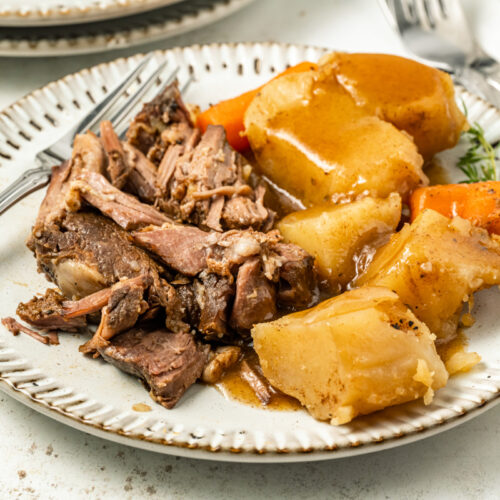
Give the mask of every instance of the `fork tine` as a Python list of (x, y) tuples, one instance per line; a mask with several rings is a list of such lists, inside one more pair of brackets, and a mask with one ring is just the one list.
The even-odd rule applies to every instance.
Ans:
[(434, 28), (435, 24), (434, 20), (430, 13), (426, 0), (413, 0), (415, 14), (418, 21), (422, 28), (429, 30)]
[(108, 110), (114, 105), (123, 92), (132, 82), (148, 63), (152, 60), (153, 54), (147, 54), (134, 69), (130, 71), (127, 75), (101, 102), (97, 104), (95, 108), (78, 124), (76, 133), (82, 133), (86, 131), (99, 123)]
[(416, 11), (415, 0), (394, 0), (394, 4), (401, 6), (401, 11), (404, 17), (409, 24), (414, 24), (418, 23), (418, 19)]
[(406, 27), (410, 27), (416, 24), (416, 18), (415, 20), (413, 5), (403, 1), (404, 0), (380, 0), (380, 4), (381, 4), (386, 16), (394, 29), (401, 33)]
[(152, 53), (145, 56), (138, 65), (133, 68), (115, 88), (109, 93), (67, 134), (59, 140), (41, 152), (57, 162), (61, 162), (71, 155), (72, 145), (74, 135), (86, 132), (98, 123), (115, 103), (124, 91), (151, 60), (154, 57)]
[[(448, 17), (450, 13), (448, 8), (449, 4), (450, 3), (445, 0), (437, 0), (437, 7), (439, 8), (440, 14), (441, 17), (446, 18)], [(460, 4), (459, 6), (458, 4), (459, 9), (461, 8)]]
[(192, 82), (193, 84), (194, 80), (194, 76), (191, 74), (190, 74), (188, 79), (183, 85), (180, 90), (181, 95), (185, 93), (188, 89)]
[[(44, 164), (51, 165), (55, 165), (64, 161), (64, 160), (58, 152), (53, 151), (49, 148), (48, 148), (38, 153), (37, 157), (39, 161), (40, 161)], [(71, 148), (69, 148), (69, 153), (71, 153)]]
[[(138, 102), (153, 85), (167, 64), (166, 60), (142, 83), (138, 90), (132, 93), (121, 107), (110, 119), (111, 122), (116, 131), (117, 135), (120, 137), (126, 131), (128, 124), (128, 120), (130, 117), (130, 113)], [(177, 66), (167, 78), (163, 85), (168, 85), (174, 80), (180, 68)]]
[[(130, 111), (151, 87), (167, 65), (167, 61), (164, 61), (142, 82), (139, 88), (128, 96), (126, 100), (112, 116), (110, 120), (114, 128), (120, 125), (127, 116)], [(179, 70), (178, 66), (167, 79), (169, 81), (174, 78)]]
[[(427, 8), (431, 15), (433, 19), (436, 29), (438, 29), (440, 24), (444, 22), (448, 19), (448, 15), (449, 13), (447, 8), (445, 7), (446, 1), (440, 0), (423, 0), (426, 2)], [(458, 5), (456, 1), (455, 1), (455, 5)], [(460, 6), (457, 7), (460, 9)]]

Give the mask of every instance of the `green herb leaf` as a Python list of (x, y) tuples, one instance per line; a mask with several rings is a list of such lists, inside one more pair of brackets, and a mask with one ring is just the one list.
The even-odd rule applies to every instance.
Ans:
[[(457, 165), (467, 178), (461, 183), (472, 183), (492, 180), (497, 181), (497, 165), (496, 167), (497, 154), (496, 149), (485, 138), (483, 128), (476, 122), (466, 131), (462, 133), (469, 141), (470, 146), (464, 155), (460, 157)], [(465, 116), (467, 116), (467, 109), (463, 103)]]

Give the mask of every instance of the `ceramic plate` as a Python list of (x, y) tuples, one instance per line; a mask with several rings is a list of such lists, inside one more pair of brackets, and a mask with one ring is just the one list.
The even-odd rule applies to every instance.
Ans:
[(18, 1), (12, 0), (2, 0), (0, 7), (0, 26), (14, 26), (18, 27), (33, 26), (42, 26), (81, 23), (121, 17), (176, 3), (182, 0), (22, 0)]
[[(468, 330), (470, 349), (480, 353), (483, 361), (467, 374), (452, 377), (447, 387), (438, 391), (432, 404), (426, 407), (420, 401), (387, 409), (339, 427), (316, 421), (304, 411), (273, 411), (254, 408), (226, 399), (214, 388), (198, 385), (191, 387), (175, 409), (167, 410), (153, 403), (138, 380), (99, 360), (88, 359), (77, 352), (82, 340), (78, 335), (61, 334), (61, 345), (48, 347), (22, 335), (14, 337), (0, 325), (0, 388), (25, 404), (66, 424), (107, 439), (164, 453), (203, 458), (238, 461), (304, 461), (342, 457), (376, 451), (414, 441), (444, 431), (480, 413), (500, 400), (500, 334), (497, 312), (500, 292), (496, 288), (477, 294), (476, 324)], [(142, 55), (95, 67), (67, 77), (31, 94), (0, 114), (0, 186), (4, 186), (33, 164), (32, 152), (48, 145), (92, 106), (92, 100), (101, 98), (106, 89), (136, 64)], [(187, 101), (203, 106), (257, 86), (290, 64), (305, 60), (317, 60), (324, 51), (316, 48), (255, 43), (249, 44), (198, 46), (155, 53), (156, 63), (167, 58), (169, 68), (181, 65), (180, 80), (185, 81), (191, 72), (196, 78), (185, 96)], [(44, 291), (48, 284), (36, 270), (36, 262), (24, 244), (44, 193), (39, 192), (19, 203), (1, 218), (2, 236), (0, 240), (0, 317), (13, 315), (19, 301), (29, 300), (35, 293)], [(481, 100), (458, 89), (458, 98), (465, 100), (471, 121), (477, 120), (482, 124), (492, 141), (500, 138), (500, 113)], [(455, 164), (459, 148), (441, 155), (453, 178), (457, 172)], [(132, 407), (139, 403), (148, 404), (153, 410), (139, 414)]]
[[(239, 10), (254, 0), (186, 0), (179, 3), (140, 14), (123, 17), (118, 19), (74, 25), (39, 27), (1, 27), (0, 32), (0, 56), (17, 57), (32, 57), (72, 55), (120, 49), (140, 44), (153, 42), (181, 34), (201, 27), (219, 20)], [(128, 0), (110, 0), (106, 3), (127, 3)], [(129, 0), (134, 4), (142, 3), (141, 0)]]

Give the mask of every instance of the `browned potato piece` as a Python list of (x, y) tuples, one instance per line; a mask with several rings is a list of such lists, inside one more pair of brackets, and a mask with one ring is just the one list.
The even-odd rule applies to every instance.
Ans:
[(288, 215), (279, 222), (278, 228), (286, 240), (303, 248), (316, 259), (317, 268), (321, 275), (328, 280), (333, 289), (341, 290), (354, 278), (357, 268), (357, 258), (363, 249), (368, 245), (375, 248), (387, 242), (390, 234), (397, 228), (401, 215), (401, 197), (396, 193), (392, 193), (387, 199), (378, 199), (367, 197), (350, 203), (337, 205), (322, 205)]
[(404, 133), (358, 106), (347, 92), (328, 71), (311, 71), (284, 76), (267, 84), (253, 100), (245, 115), (245, 125), (250, 144), (257, 159), (260, 171), (279, 186), (287, 190), (309, 206), (324, 203), (343, 195), (356, 195), (364, 193), (377, 197), (386, 197), (392, 192), (398, 192), (405, 199), (416, 186), (428, 183), (421, 169), (423, 161), (413, 141)]
[(451, 220), (432, 210), (424, 210), (411, 225), (407, 224), (401, 231), (393, 236), (388, 244), (379, 249), (365, 274), (358, 279), (356, 284), (384, 286), (396, 292), (405, 304), (409, 305), (417, 317), (426, 324), (438, 338), (449, 340), (455, 336), (460, 312), (463, 305), (475, 291), (500, 283), (500, 238), (494, 235), (490, 236), (486, 230), (472, 226), (470, 222), (458, 217)]
[(365, 414), (424, 396), (424, 402), (429, 403), (435, 390), (446, 385), (448, 374), (434, 347), (434, 336), (401, 301), (395, 293), (381, 287), (363, 287), (343, 294), (326, 301), (311, 309), (286, 316), (275, 321), (256, 325), (251, 332), (264, 374), (273, 386), (298, 399), (314, 417), (336, 424), (347, 423), (359, 414)]
[(466, 119), (455, 103), (453, 82), (448, 74), (415, 61), (397, 56), (384, 54), (360, 54), (334, 53), (325, 57), (322, 62), (332, 67), (337, 79), (352, 96), (359, 105), (384, 120), (391, 122), (399, 129), (404, 130), (411, 135), (424, 158), (428, 159), (438, 152), (455, 146), (466, 123)]

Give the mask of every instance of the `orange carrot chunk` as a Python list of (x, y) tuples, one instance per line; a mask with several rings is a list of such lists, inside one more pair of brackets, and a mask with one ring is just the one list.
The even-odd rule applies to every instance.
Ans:
[[(221, 101), (200, 114), (197, 118), (197, 126), (204, 132), (209, 125), (223, 125), (226, 131), (227, 140), (232, 147), (238, 151), (243, 151), (249, 147), (248, 139), (240, 134), (244, 131), (244, 126), (243, 121), (246, 110), (253, 99), (262, 88), (262, 86), (230, 99)], [(317, 64), (309, 62), (303, 62), (288, 68), (273, 79), (278, 78), (286, 74), (302, 72), (317, 69)]]
[(487, 181), (469, 184), (460, 184), (440, 185), (418, 188), (412, 193), (410, 201), (411, 216), (412, 222), (420, 212), (427, 208), (432, 209), (448, 217), (459, 216), (470, 221), (475, 225), (485, 228), (491, 233), (500, 234), (500, 181)]

